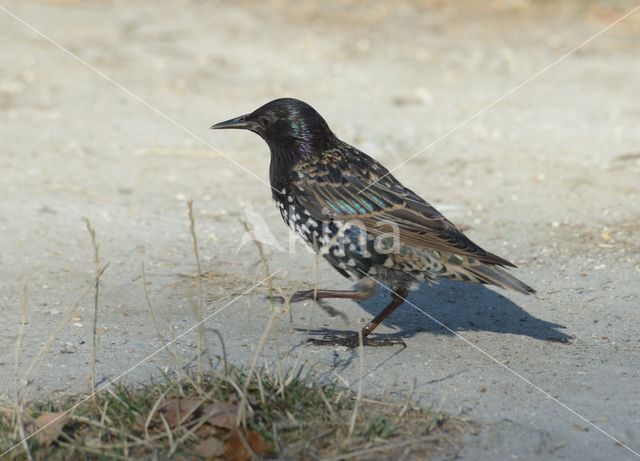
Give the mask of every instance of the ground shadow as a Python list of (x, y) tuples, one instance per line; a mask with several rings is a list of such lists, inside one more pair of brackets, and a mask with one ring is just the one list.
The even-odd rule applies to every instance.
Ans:
[[(529, 314), (512, 301), (499, 293), (481, 285), (471, 285), (448, 280), (444, 280), (435, 286), (422, 285), (419, 290), (411, 293), (406, 299), (455, 332), (472, 331), (485, 331), (528, 336), (536, 339), (567, 343), (573, 338), (560, 330), (565, 326), (537, 318)], [(405, 303), (383, 322), (385, 326), (398, 328), (400, 331), (390, 334), (380, 334), (377, 336), (393, 336), (407, 338), (422, 332), (451, 335), (452, 333), (413, 307), (409, 303)], [(382, 289), (378, 295), (358, 304), (373, 317), (378, 314), (390, 300), (389, 291)], [(346, 332), (335, 330), (318, 330), (313, 333), (345, 334)]]

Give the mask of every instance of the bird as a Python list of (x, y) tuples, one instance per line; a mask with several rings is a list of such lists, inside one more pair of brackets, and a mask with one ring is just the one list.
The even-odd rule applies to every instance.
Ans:
[(446, 218), (434, 207), (395, 178), (387, 168), (370, 156), (338, 138), (321, 115), (309, 104), (295, 98), (281, 98), (269, 102), (250, 113), (215, 124), (210, 128), (248, 130), (260, 136), (268, 145), (270, 152), (269, 177), (273, 199), (285, 223), (342, 275), (355, 283), (352, 290), (321, 289), (298, 291), (291, 296), (290, 302), (342, 298), (360, 301), (372, 297), (381, 285), (391, 291), (391, 302), (356, 334), (346, 336), (326, 335), (322, 338), (309, 340), (315, 344), (340, 345), (352, 348), (361, 344), (373, 346), (391, 345), (404, 342), (370, 336), (377, 326), (405, 301), (409, 293), (423, 283), (436, 283), (441, 279), (454, 279), (462, 282), (493, 285), (525, 294), (535, 293), (534, 289), (510, 274), (506, 269), (517, 267), (507, 260), (484, 249), (469, 239), (462, 230)]

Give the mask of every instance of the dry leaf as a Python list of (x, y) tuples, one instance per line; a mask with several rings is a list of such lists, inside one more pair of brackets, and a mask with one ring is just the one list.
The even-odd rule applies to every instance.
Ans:
[(208, 422), (210, 424), (217, 427), (228, 429), (232, 429), (236, 426), (236, 422), (238, 409), (237, 405), (233, 403), (223, 402), (218, 402), (208, 405), (204, 409), (204, 416)]
[[(236, 429), (230, 435), (225, 444), (225, 448), (224, 455), (226, 460), (233, 461), (249, 461), (254, 455), (262, 455), (268, 453), (268, 446), (262, 437), (257, 432), (249, 430), (244, 434), (241, 435)], [(253, 454), (248, 450), (245, 444), (249, 445)], [(244, 438), (244, 444), (242, 439), (242, 438)]]
[(62, 434), (64, 426), (69, 422), (70, 416), (64, 413), (42, 413), (34, 422), (36, 430), (42, 429), (34, 435), (39, 444), (47, 446), (57, 439)]
[(224, 453), (225, 457), (228, 461), (249, 461), (252, 456), (247, 450), (241, 439), (239, 434), (237, 430), (231, 433), (225, 444), (225, 449)]
[(134, 422), (132, 423), (131, 428), (134, 432), (139, 433), (143, 431), (146, 423), (146, 419), (144, 416), (140, 414), (136, 414), (134, 418)]
[(246, 437), (249, 444), (251, 448), (256, 455), (263, 455), (265, 454), (270, 450), (267, 444), (263, 438), (259, 433), (254, 431), (248, 430)]
[(227, 431), (224, 429), (215, 427), (207, 423), (205, 423), (198, 427), (195, 431), (196, 436), (201, 439), (203, 439), (212, 436), (217, 436), (221, 434), (225, 434)]
[(207, 439), (202, 441), (195, 449), (195, 453), (205, 458), (212, 458), (219, 457), (223, 455), (225, 451), (225, 445), (218, 439), (214, 437), (211, 437)]
[(195, 411), (202, 405), (203, 401), (198, 399), (171, 399), (161, 406), (159, 412), (162, 413), (170, 428), (174, 428), (181, 424), (184, 424)]

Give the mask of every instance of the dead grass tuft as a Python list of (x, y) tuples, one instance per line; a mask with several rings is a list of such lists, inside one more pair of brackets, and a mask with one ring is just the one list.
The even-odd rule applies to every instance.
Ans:
[[(95, 396), (95, 405), (83, 405), (27, 441), (32, 459), (168, 459), (230, 459), (242, 461), (258, 458), (305, 459), (376, 459), (398, 455), (420, 454), (420, 458), (453, 450), (466, 423), (435, 412), (361, 399), (333, 383), (321, 384), (301, 370), (291, 372), (282, 393), (282, 381), (264, 369), (255, 371), (252, 379), (238, 369), (231, 369), (228, 375), (213, 373), (179, 379), (168, 376), (142, 386), (132, 387), (117, 385)], [(25, 433), (29, 434), (56, 418), (72, 405), (71, 400), (36, 402), (24, 408), (22, 418)], [(0, 409), (0, 446), (3, 451), (20, 442), (15, 426), (15, 408)], [(238, 425), (237, 416), (245, 399), (249, 407), (242, 425)], [(9, 453), (9, 459), (27, 459), (26, 451), (17, 448)]]

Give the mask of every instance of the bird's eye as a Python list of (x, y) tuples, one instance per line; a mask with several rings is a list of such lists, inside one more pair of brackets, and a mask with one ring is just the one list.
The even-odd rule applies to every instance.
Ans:
[(268, 117), (264, 116), (260, 117), (259, 118), (259, 122), (263, 127), (267, 127), (270, 123), (270, 121)]

